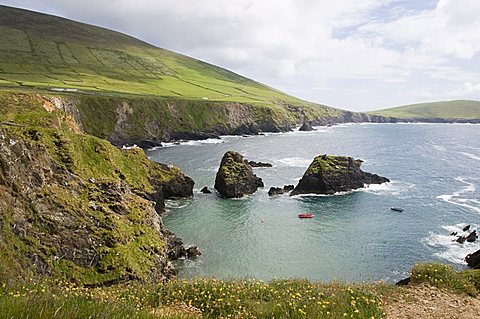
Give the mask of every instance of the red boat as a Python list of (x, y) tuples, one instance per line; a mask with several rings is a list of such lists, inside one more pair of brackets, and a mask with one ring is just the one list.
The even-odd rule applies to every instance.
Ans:
[(311, 218), (315, 215), (311, 214), (306, 213), (302, 214), (299, 214), (298, 217), (303, 219), (304, 218)]

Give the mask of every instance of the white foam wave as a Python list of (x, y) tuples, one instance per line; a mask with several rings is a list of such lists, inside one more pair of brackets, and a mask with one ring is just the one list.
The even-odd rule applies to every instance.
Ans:
[(379, 184), (374, 184), (366, 185), (362, 190), (366, 192), (378, 195), (393, 195), (397, 196), (406, 193), (416, 186), (415, 184), (406, 182), (391, 181), (391, 182)]
[(155, 147), (151, 150), (162, 148), (161, 147), (170, 147), (182, 145), (197, 146), (205, 144), (220, 144), (225, 142), (226, 141), (222, 139), (212, 138), (208, 138), (210, 139), (200, 140), (179, 141), (175, 142), (162, 142), (160, 147)]
[(443, 146), (437, 144), (433, 142), (432, 141), (432, 145), (436, 150), (441, 151), (446, 151), (446, 148)]
[(124, 150), (134, 149), (139, 148), (136, 144), (135, 144), (131, 146), (123, 145), (122, 148)]
[(470, 153), (464, 152), (459, 152), (459, 153), (468, 157), (472, 159), (480, 161), (480, 156), (475, 155)]
[[(467, 224), (462, 223), (450, 226), (441, 226), (446, 232), (443, 234), (430, 233), (429, 237), (425, 238), (424, 241), (428, 246), (441, 249), (442, 250), (433, 254), (436, 256), (454, 263), (465, 264), (465, 256), (480, 249), (480, 243), (479, 241), (471, 243), (467, 242), (461, 244), (456, 242), (457, 236), (468, 236), (467, 235), (474, 229), (478, 231), (478, 225), (472, 224), (469, 231), (464, 232), (463, 229)], [(450, 234), (454, 232), (458, 234), (455, 236)]]
[(301, 167), (307, 167), (311, 164), (311, 159), (302, 158), (298, 157), (292, 157), (290, 158), (286, 158), (275, 160), (274, 159), (274, 163), (278, 166), (282, 166)]
[(451, 204), (467, 208), (475, 211), (476, 212), (480, 213), (480, 208), (479, 201), (474, 198), (464, 198), (465, 195), (471, 194), (476, 192), (475, 184), (470, 181), (474, 180), (476, 181), (480, 179), (469, 179), (466, 177), (458, 177), (454, 179), (466, 185), (459, 190), (451, 194), (446, 194), (435, 197)]
[(180, 209), (184, 208), (188, 206), (192, 203), (190, 200), (179, 201), (173, 200), (165, 200), (165, 207), (168, 209)]

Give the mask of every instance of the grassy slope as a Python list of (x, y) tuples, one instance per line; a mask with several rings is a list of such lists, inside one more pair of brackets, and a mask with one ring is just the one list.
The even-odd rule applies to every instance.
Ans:
[(371, 114), (401, 118), (409, 118), (413, 119), (430, 118), (459, 119), (480, 119), (480, 101), (464, 100), (456, 100), (452, 101), (447, 101), (427, 103), (415, 104), (368, 112)]
[(117, 32), (53, 16), (8, 7), (0, 5), (0, 86), (16, 87), (55, 88), (73, 88), (86, 91), (131, 95), (148, 95), (199, 100), (228, 101), (268, 105), (282, 101), (289, 104), (306, 105), (313, 105), (221, 68), (166, 50), (155, 47), (139, 40)]

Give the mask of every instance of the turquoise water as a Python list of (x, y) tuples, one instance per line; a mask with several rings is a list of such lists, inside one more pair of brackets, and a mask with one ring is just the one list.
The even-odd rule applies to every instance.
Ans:
[[(329, 281), (334, 279), (351, 281), (396, 280), (404, 277), (416, 262), (435, 261), (450, 263), (461, 269), (465, 255), (480, 248), (478, 243), (459, 244), (452, 242), (451, 232), (471, 223), (474, 230), (480, 223), (480, 125), (436, 124), (361, 124), (322, 128), (314, 132), (297, 132), (250, 137), (225, 137), (221, 140), (188, 143), (149, 151), (148, 155), (153, 160), (176, 165), (195, 180), (195, 196), (191, 199), (167, 202), (168, 212), (163, 219), (166, 226), (190, 244), (198, 245), (204, 254), (195, 261), (185, 260), (176, 263), (182, 277), (253, 278), (266, 279), (292, 277)], [(291, 196), (268, 197), (269, 187), (296, 184), (309, 164), (317, 154), (349, 155), (364, 160), (361, 169), (390, 178), (392, 183), (373, 186), (359, 191), (333, 196)], [(214, 194), (202, 194), (198, 191), (204, 186), (213, 187), (216, 172), (222, 156), (228, 150), (240, 151), (248, 160), (271, 162), (275, 167), (253, 169), (264, 180), (265, 188), (252, 195), (239, 199), (223, 199)], [(295, 217), (300, 213), (314, 213), (314, 219), (301, 220)], [(392, 206), (405, 208), (403, 213), (391, 211)]]

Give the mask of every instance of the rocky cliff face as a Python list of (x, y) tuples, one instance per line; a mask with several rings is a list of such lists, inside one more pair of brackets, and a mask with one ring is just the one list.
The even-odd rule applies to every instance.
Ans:
[[(176, 168), (149, 161), (141, 149), (120, 150), (106, 141), (91, 136), (78, 133), (78, 126), (64, 120), (64, 111), (50, 110), (32, 100), (23, 101), (12, 99), (8, 105), (0, 104), (0, 135), (0, 243), (2, 263), (0, 267), (0, 274), (9, 272), (13, 275), (31, 274), (48, 275), (88, 285), (101, 285), (133, 279), (145, 280), (150, 279), (161, 280), (169, 277), (175, 272), (170, 262), (167, 240), (172, 241), (172, 234), (164, 229), (160, 216), (164, 209), (163, 198), (191, 196), (194, 182)], [(10, 112), (20, 119), (17, 123), (7, 122)]]
[(259, 187), (263, 187), (264, 185), (261, 178), (257, 177), (253, 172), (252, 167), (244, 159), (242, 155), (237, 152), (229, 151), (224, 154), (217, 174), (215, 182), (215, 189), (217, 189), (221, 195), (227, 198), (237, 198), (247, 194), (253, 194)]
[(198, 101), (169, 98), (139, 98), (135, 99), (99, 96), (77, 95), (68, 96), (51, 96), (47, 98), (58, 108), (67, 111), (80, 123), (84, 132), (108, 140), (116, 145), (129, 145), (136, 144), (146, 148), (158, 145), (163, 141), (186, 139), (204, 139), (228, 134), (235, 135), (254, 135), (263, 132), (287, 132), (305, 121), (316, 125), (323, 125), (341, 123), (348, 121), (359, 122), (361, 118), (359, 114), (307, 103), (303, 105), (289, 105), (280, 101), (274, 102), (268, 106), (229, 102)]
[(379, 184), (390, 181), (388, 179), (380, 176), (362, 171), (360, 168), (362, 161), (354, 159), (350, 157), (321, 155), (316, 157), (310, 165), (300, 181), (290, 195), (307, 194), (333, 194), (337, 192), (342, 192), (364, 187), (365, 184)]

